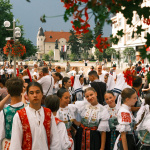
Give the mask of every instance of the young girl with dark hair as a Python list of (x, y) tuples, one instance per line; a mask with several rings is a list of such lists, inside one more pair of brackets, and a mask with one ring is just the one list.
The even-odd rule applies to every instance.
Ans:
[(59, 138), (61, 145), (61, 149), (64, 150), (68, 150), (66, 149), (72, 150), (74, 149), (73, 140), (72, 138), (68, 136), (67, 132), (66, 127), (63, 121), (62, 121), (56, 117), (57, 112), (59, 109), (60, 101), (58, 97), (59, 96), (54, 95), (50, 95), (46, 97), (45, 102), (45, 106), (50, 109), (51, 109), (52, 112), (55, 118), (55, 120), (57, 127), (58, 130)]
[(110, 116), (106, 108), (97, 102), (97, 94), (94, 88), (90, 87), (84, 90), (86, 91), (84, 92), (85, 96), (85, 100), (83, 101), (76, 101), (75, 105), (71, 104), (70, 105), (72, 106), (72, 110), (74, 110), (73, 106), (74, 107), (77, 109), (75, 111), (80, 114), (81, 118), (81, 124), (77, 132), (76, 137), (76, 149), (79, 150), (103, 150), (105, 149), (106, 131), (109, 131), (109, 126), (108, 121)]
[(150, 148), (150, 93), (148, 93), (145, 97), (145, 105), (141, 107), (137, 114), (136, 121), (137, 124), (135, 126), (136, 131), (138, 131), (138, 137), (139, 141), (138, 144), (138, 148), (136, 149), (141, 150), (149, 150)]
[(120, 132), (120, 134), (117, 139), (115, 145), (114, 150), (136, 150), (135, 138), (134, 137), (133, 133), (134, 117), (131, 111), (131, 107), (134, 106), (137, 101), (137, 97), (136, 93), (133, 89), (129, 88), (126, 88), (122, 91), (121, 95), (123, 102), (123, 103), (119, 110), (117, 115), (118, 123), (120, 123), (116, 126), (116, 130)]
[(104, 106), (108, 111), (110, 115), (109, 123), (110, 131), (111, 132), (106, 132), (106, 142), (105, 149), (108, 150), (113, 150), (116, 139), (118, 137), (119, 133), (120, 132), (116, 131), (116, 126), (118, 123), (117, 119), (117, 115), (119, 108), (119, 107), (115, 102), (116, 97), (115, 96), (113, 92), (111, 91), (106, 91), (105, 95), (104, 93), (105, 102), (108, 104)]
[(71, 109), (69, 105), (70, 101), (70, 94), (68, 90), (64, 88), (62, 88), (58, 90), (57, 95), (58, 96), (60, 101), (59, 110), (57, 112), (56, 117), (58, 118), (65, 123), (66, 128), (69, 136), (72, 137), (72, 134), (74, 130), (73, 131), (72, 125), (73, 123), (78, 126), (80, 125), (79, 122), (76, 121), (74, 113), (72, 107)]

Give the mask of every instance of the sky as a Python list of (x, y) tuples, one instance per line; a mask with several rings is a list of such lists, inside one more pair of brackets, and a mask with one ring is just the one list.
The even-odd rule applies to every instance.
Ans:
[[(63, 20), (63, 16), (62, 17), (52, 18), (48, 18), (46, 19), (46, 23), (42, 23), (40, 20), (40, 17), (44, 14), (47, 16), (52, 16), (63, 15), (66, 9), (63, 6), (63, 2), (62, 4), (60, 0), (31, 0), (31, 2), (30, 3), (25, 0), (10, 0), (10, 3), (13, 4), (13, 8), (12, 11), (14, 15), (15, 20), (19, 19), (20, 23), (20, 25), (23, 25), (24, 26), (25, 38), (30, 39), (36, 46), (36, 39), (39, 28), (42, 27), (44, 31), (52, 31), (50, 30), (56, 31), (60, 31), (62, 30), (68, 32), (72, 29), (72, 24), (70, 23), (71, 19), (70, 17), (70, 20), (66, 22)], [(103, 31), (104, 35), (102, 36), (109, 36), (111, 33), (111, 26), (105, 25)], [(91, 26), (91, 30), (94, 26), (94, 23), (91, 18), (90, 24)]]

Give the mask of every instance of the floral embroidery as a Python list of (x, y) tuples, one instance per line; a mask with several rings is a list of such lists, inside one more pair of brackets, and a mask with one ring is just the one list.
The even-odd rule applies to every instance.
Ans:
[(122, 112), (121, 111), (122, 122), (127, 122), (131, 123), (131, 118), (130, 113)]

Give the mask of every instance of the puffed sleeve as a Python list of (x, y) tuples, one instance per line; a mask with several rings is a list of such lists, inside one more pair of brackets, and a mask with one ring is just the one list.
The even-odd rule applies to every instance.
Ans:
[(118, 112), (118, 122), (120, 124), (116, 126), (116, 130), (120, 132), (121, 133), (122, 132), (126, 132), (131, 131), (131, 129), (130, 124), (132, 119), (130, 113), (128, 112)]
[(75, 106), (77, 110), (77, 111), (80, 115), (81, 113), (84, 109), (86, 105), (87, 103), (88, 105), (88, 101), (84, 98), (84, 100), (82, 101), (77, 101), (75, 102)]
[(75, 117), (77, 112), (77, 107), (76, 109), (75, 104), (69, 104), (68, 106), (69, 112), (70, 112), (73, 119), (77, 118)]
[(100, 105), (100, 109), (98, 117), (99, 117), (100, 122), (97, 130), (101, 132), (102, 131), (107, 132), (105, 131), (110, 131), (109, 124), (108, 119), (109, 121), (110, 115), (111, 114), (109, 114), (107, 109), (103, 106)]

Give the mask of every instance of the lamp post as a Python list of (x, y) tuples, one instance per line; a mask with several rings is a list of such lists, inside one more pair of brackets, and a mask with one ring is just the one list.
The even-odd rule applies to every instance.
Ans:
[[(11, 29), (7, 29), (5, 30), (9, 30), (13, 31), (13, 39), (15, 43), (16, 38), (22, 37), (21, 36), (21, 29), (19, 27), (15, 27), (15, 23), (16, 23), (14, 18), (13, 23), (13, 28)], [(16, 77), (16, 58), (14, 55), (14, 77)], [(10, 22), (9, 21), (5, 21), (4, 24), (4, 25), (6, 28), (10, 27)], [(8, 38), (7, 39), (8, 41)]]

